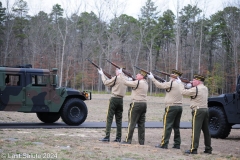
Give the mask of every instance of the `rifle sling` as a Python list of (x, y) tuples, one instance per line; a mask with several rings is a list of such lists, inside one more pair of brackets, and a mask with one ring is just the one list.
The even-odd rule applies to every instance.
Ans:
[(171, 81), (171, 85), (169, 89), (166, 89), (166, 92), (170, 92), (172, 88), (172, 85), (173, 81)]
[(113, 87), (114, 86), (116, 82), (117, 77), (116, 75), (114, 82), (114, 84), (110, 87)]
[(195, 96), (191, 96), (191, 99), (195, 99), (196, 98), (198, 94), (198, 89), (196, 85), (196, 95)]
[(138, 80), (137, 86), (134, 88), (131, 89), (136, 90), (138, 88), (139, 84), (139, 81), (141, 80)]

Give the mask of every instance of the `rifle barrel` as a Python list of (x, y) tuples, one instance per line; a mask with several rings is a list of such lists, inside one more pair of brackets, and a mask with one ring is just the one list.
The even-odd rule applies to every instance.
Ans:
[[(96, 68), (100, 69), (100, 67), (88, 58), (87, 58), (89, 62), (91, 62)], [(104, 71), (103, 70), (104, 76), (105, 74), (107, 78), (108, 77), (110, 80), (112, 77), (112, 76), (106, 72)]]
[(89, 62), (91, 62), (96, 68), (100, 69), (100, 67), (88, 58), (87, 58)]
[[(153, 74), (154, 78), (162, 82), (165, 82), (165, 80), (158, 76)], [(151, 73), (143, 69), (136, 66), (133, 67), (135, 67), (140, 70), (141, 70), (147, 73), (148, 74), (149, 74)]]
[[(177, 78), (177, 76), (175, 76), (175, 75), (164, 72), (163, 71), (155, 70), (157, 72), (165, 75), (170, 76), (174, 78)], [(186, 78), (179, 77), (182, 82), (187, 83), (192, 83)]]
[(157, 70), (153, 70), (155, 71), (162, 74), (169, 76), (170, 76), (170, 74), (162, 71)]
[[(122, 69), (122, 72), (129, 77), (133, 79), (133, 81), (136, 80), (131, 74), (124, 69)], [(107, 59), (106, 59), (108, 62), (117, 68), (120, 69), (121, 67), (112, 62)]]

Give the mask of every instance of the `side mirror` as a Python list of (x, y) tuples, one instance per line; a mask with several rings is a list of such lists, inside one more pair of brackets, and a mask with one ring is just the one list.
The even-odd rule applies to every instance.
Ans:
[(58, 85), (58, 76), (57, 75), (53, 75), (53, 81), (52, 85), (55, 87), (59, 86)]
[(240, 85), (239, 83), (236, 87), (236, 91), (239, 95), (240, 93)]

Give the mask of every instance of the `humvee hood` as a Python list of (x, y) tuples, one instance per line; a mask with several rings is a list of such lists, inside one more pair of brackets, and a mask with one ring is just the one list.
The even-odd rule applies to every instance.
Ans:
[(81, 94), (80, 91), (72, 88), (66, 88), (66, 91), (68, 95), (74, 95), (79, 94), (80, 95)]
[(71, 95), (82, 95), (82, 93), (78, 90), (71, 88), (63, 87), (57, 88), (58, 92), (57, 92), (60, 96), (65, 97)]

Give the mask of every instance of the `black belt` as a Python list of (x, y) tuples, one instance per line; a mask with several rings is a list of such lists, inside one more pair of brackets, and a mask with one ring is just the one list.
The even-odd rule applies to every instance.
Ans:
[(114, 95), (116, 97), (123, 98), (124, 96), (113, 94), (111, 95)]

